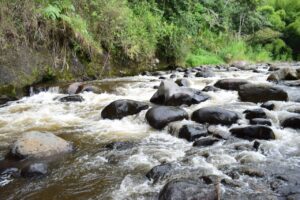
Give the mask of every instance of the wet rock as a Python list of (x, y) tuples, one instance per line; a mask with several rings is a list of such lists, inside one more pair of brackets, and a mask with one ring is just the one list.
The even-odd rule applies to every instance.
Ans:
[(180, 72), (184, 72), (185, 70), (185, 69), (178, 67), (180, 68), (176, 68), (176, 71)]
[(67, 91), (69, 95), (72, 95), (80, 93), (84, 85), (82, 84), (84, 83), (78, 82), (74, 83), (73, 83), (68, 87)]
[(256, 151), (259, 149), (260, 143), (261, 142), (255, 141), (254, 140), (253, 147)]
[(174, 166), (172, 164), (168, 163), (164, 164), (163, 164), (153, 167), (146, 175), (146, 177), (150, 180), (154, 180), (152, 181), (156, 182), (160, 179), (164, 177), (169, 171), (171, 171)]
[(262, 125), (271, 126), (272, 124), (270, 120), (268, 119), (256, 118), (252, 118), (254, 119), (250, 119), (250, 124), (253, 125)]
[(227, 128), (222, 127), (214, 125), (210, 125), (208, 128), (208, 130), (209, 134), (210, 134), (217, 138), (221, 139), (225, 139), (225, 140), (229, 139), (230, 135), (231, 135), (229, 131), (228, 132)]
[(249, 119), (258, 118), (267, 118), (267, 116), (263, 109), (259, 108), (255, 109), (249, 110), (245, 110), (243, 113), (245, 114), (245, 118), (251, 120)]
[(208, 131), (206, 127), (206, 126), (199, 124), (191, 124), (189, 125), (183, 125), (179, 131), (178, 137), (181, 138), (185, 139), (190, 142), (196, 140), (197, 138), (204, 137), (208, 135)]
[(165, 72), (161, 71), (154, 71), (156, 72), (152, 72), (152, 76), (162, 76), (166, 73)]
[(176, 78), (176, 74), (171, 74), (170, 77), (171, 79)]
[(239, 96), (242, 101), (255, 102), (253, 103), (266, 102), (271, 100), (286, 101), (288, 100), (288, 95), (285, 91), (280, 88), (264, 84), (246, 84), (241, 86), (238, 92)]
[(217, 81), (214, 86), (218, 88), (224, 89), (227, 90), (238, 90), (240, 87), (241, 86), (246, 84), (249, 83), (247, 80), (241, 79), (223, 79), (218, 81)]
[(149, 71), (145, 71), (140, 74), (143, 76), (151, 76), (151, 73)]
[(300, 129), (300, 114), (299, 116), (294, 116), (286, 119), (280, 124), (284, 127), (287, 128)]
[(292, 87), (300, 87), (300, 80), (296, 80), (294, 81), (283, 81), (282, 83), (287, 86)]
[(283, 68), (270, 74), (267, 80), (269, 81), (273, 81), (277, 82), (283, 80), (296, 80), (300, 78), (300, 75), (299, 77), (295, 68)]
[(248, 70), (249, 63), (246, 61), (234, 61), (232, 64), (231, 62), (231, 66), (236, 68), (244, 70)]
[(96, 86), (88, 85), (84, 85), (81, 91), (82, 92), (87, 92), (100, 93), (99, 87), (98, 89)]
[(18, 99), (14, 97), (9, 97), (5, 95), (1, 95), (3, 96), (0, 96), (0, 106), (5, 104), (11, 101), (15, 101)]
[(181, 87), (181, 86), (185, 87), (189, 87), (190, 85), (190, 81), (187, 79), (177, 79), (175, 82), (177, 85)]
[(121, 119), (124, 117), (137, 114), (143, 110), (145, 110), (149, 108), (148, 104), (142, 102), (131, 100), (124, 99), (122, 100), (117, 100), (111, 103), (102, 110), (101, 115), (103, 119), (112, 119), (110, 120), (117, 119)]
[(255, 168), (247, 167), (243, 167), (239, 169), (240, 173), (245, 174), (252, 177), (263, 177), (264, 175), (263, 171), (259, 170)]
[(203, 199), (208, 200), (217, 200), (219, 196), (219, 192), (214, 184), (208, 185), (205, 184), (199, 181), (186, 179), (181, 179), (177, 180), (173, 180), (166, 184), (160, 192), (159, 195), (158, 199), (161, 200), (186, 200), (190, 199), (190, 200), (194, 199), (201, 200)]
[(275, 104), (271, 102), (266, 102), (262, 104), (261, 107), (264, 108), (268, 109), (269, 110), (273, 110), (275, 108)]
[(21, 170), (21, 176), (24, 177), (29, 178), (43, 176), (47, 174), (48, 172), (48, 168), (47, 164), (43, 163), (33, 163), (35, 164), (30, 164), (30, 165), (26, 167)]
[(209, 99), (209, 96), (208, 96), (204, 94), (199, 90), (188, 88), (179, 87), (178, 85), (171, 81), (163, 81), (160, 85), (157, 91), (152, 97), (150, 100), (153, 103), (163, 105), (174, 106), (187, 105), (189, 106), (193, 104), (197, 104), (201, 102), (203, 102)]
[(130, 149), (134, 147), (136, 145), (132, 142), (124, 141), (126, 142), (113, 142), (106, 145), (105, 147), (111, 150), (118, 150), (120, 151)]
[(43, 158), (53, 156), (64, 153), (71, 152), (73, 149), (72, 145), (68, 142), (57, 136), (51, 133), (33, 132), (27, 132), (29, 133), (24, 133), (12, 146), (10, 154), (14, 157), (21, 159), (26, 158)]
[(205, 107), (207, 108), (202, 108), (193, 112), (192, 116), (192, 120), (197, 122), (200, 123), (218, 124), (229, 125), (236, 123), (239, 118), (237, 114), (235, 112), (227, 110), (222, 108), (214, 107)]
[(59, 98), (59, 101), (62, 102), (80, 102), (84, 101), (84, 98), (79, 95), (69, 95), (67, 96), (66, 96)]
[(166, 77), (162, 76), (161, 76), (158, 78), (163, 80), (167, 78)]
[(212, 86), (207, 86), (201, 91), (209, 92), (210, 91), (215, 92), (220, 91), (220, 89), (216, 87)]
[(215, 74), (211, 71), (208, 70), (204, 71), (200, 71), (195, 74), (195, 77), (201, 77), (206, 78), (215, 76), (213, 75)]
[(275, 135), (272, 129), (266, 126), (258, 125), (252, 125), (254, 126), (250, 126), (234, 128), (230, 129), (231, 134), (239, 138), (250, 140), (259, 139), (266, 140), (275, 139)]
[(165, 127), (168, 123), (176, 121), (180, 121), (184, 119), (188, 119), (188, 113), (184, 110), (180, 108), (169, 106), (157, 106), (159, 107), (155, 107), (148, 110), (146, 114), (146, 119), (151, 126), (156, 129), (161, 129)]
[(203, 147), (210, 146), (220, 141), (220, 139), (211, 137), (207, 137), (205, 138), (201, 138), (195, 141), (193, 144), (194, 147)]

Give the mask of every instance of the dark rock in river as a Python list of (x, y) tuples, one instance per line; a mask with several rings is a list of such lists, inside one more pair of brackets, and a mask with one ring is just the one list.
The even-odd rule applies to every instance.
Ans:
[(43, 163), (33, 163), (35, 164), (30, 164), (30, 165), (26, 167), (21, 170), (21, 176), (29, 178), (42, 176), (47, 174), (48, 170), (48, 168), (47, 164)]
[(254, 102), (254, 103), (270, 101), (270, 100), (287, 101), (288, 99), (288, 95), (285, 91), (280, 88), (264, 84), (246, 84), (241, 86), (238, 92), (239, 96), (242, 101)]
[(207, 185), (202, 182), (194, 180), (186, 179), (181, 179), (177, 180), (173, 180), (167, 183), (160, 192), (159, 195), (158, 199), (161, 200), (194, 200), (192, 199), (199, 200), (217, 200), (219, 195), (216, 186), (213, 184)]
[(205, 94), (204, 94), (199, 90), (188, 88), (179, 87), (178, 85), (171, 81), (163, 81), (160, 85), (156, 93), (154, 94), (150, 100), (153, 103), (163, 105), (174, 106), (187, 105), (189, 106), (193, 104), (197, 104), (201, 102), (203, 102), (209, 99), (209, 98), (210, 97)]
[(222, 108), (214, 107), (205, 107), (207, 108), (202, 108), (193, 112), (192, 116), (192, 120), (197, 122), (200, 123), (218, 124), (229, 125), (236, 123), (239, 118), (237, 114), (235, 112), (227, 110)]
[(213, 75), (215, 74), (211, 71), (208, 70), (204, 71), (200, 71), (195, 74), (195, 77), (201, 77), (206, 78), (215, 76)]
[(154, 182), (157, 182), (159, 179), (164, 177), (168, 172), (172, 170), (173, 166), (172, 164), (168, 163), (164, 164), (163, 164), (153, 167), (146, 175), (146, 177), (151, 180), (154, 180)]
[(262, 104), (261, 107), (264, 108), (268, 109), (269, 110), (273, 110), (275, 108), (275, 104), (271, 102), (266, 102)]
[(211, 91), (215, 92), (220, 91), (220, 89), (216, 87), (212, 86), (206, 86), (202, 91), (208, 92)]
[(27, 132), (29, 133), (24, 133), (13, 145), (10, 154), (15, 157), (21, 159), (29, 157), (30, 158), (43, 158), (53, 156), (60, 154), (69, 152), (73, 150), (73, 149), (72, 145), (68, 142), (57, 136), (51, 133), (31, 132)]
[(272, 124), (270, 120), (269, 119), (257, 118), (252, 118), (254, 119), (250, 119), (250, 124), (253, 125), (264, 125), (271, 126)]
[(227, 90), (238, 90), (240, 87), (241, 86), (246, 84), (249, 83), (247, 80), (241, 79), (223, 79), (218, 81), (217, 81), (214, 86), (218, 88), (224, 89)]
[(146, 114), (146, 119), (151, 126), (156, 129), (161, 129), (165, 127), (168, 123), (176, 121), (180, 121), (184, 119), (188, 119), (188, 113), (184, 110), (180, 108), (169, 106), (157, 106), (159, 107), (155, 107), (148, 110)]
[(115, 142), (107, 144), (105, 147), (111, 150), (125, 150), (133, 148), (135, 144), (132, 142), (124, 141), (126, 142)]
[(84, 98), (79, 95), (69, 95), (67, 96), (66, 96), (59, 98), (59, 101), (62, 102), (80, 102), (84, 101)]
[(190, 83), (188, 79), (177, 79), (175, 82), (178, 86), (183, 87), (181, 86), (185, 87), (189, 87), (190, 85)]
[(295, 117), (291, 117), (289, 118), (284, 120), (281, 125), (284, 127), (292, 128), (296, 129), (300, 129), (300, 116), (293, 116)]
[(220, 139), (212, 137), (207, 137), (205, 138), (201, 138), (195, 141), (193, 144), (194, 147), (204, 147), (213, 145), (215, 143), (220, 141)]
[(87, 92), (100, 93), (99, 87), (98, 89), (96, 86), (89, 85), (85, 85), (85, 87), (84, 85), (81, 91), (82, 92)]
[(191, 142), (198, 138), (207, 136), (208, 135), (208, 131), (206, 126), (205, 125), (197, 124), (190, 124), (188, 125), (184, 125), (180, 128), (178, 136), (180, 138), (186, 139), (186, 140)]
[(137, 114), (143, 110), (148, 109), (149, 107), (147, 103), (137, 101), (124, 99), (125, 100), (117, 100), (111, 103), (102, 110), (101, 115), (103, 119), (121, 119), (124, 117)]
[(258, 109), (246, 110), (243, 112), (245, 114), (245, 118), (251, 120), (249, 119), (258, 118), (267, 118), (267, 116), (264, 110), (260, 108), (256, 108)]
[(14, 97), (10, 97), (3, 95), (1, 96), (0, 97), (0, 106), (6, 104), (6, 103), (11, 101), (15, 101), (18, 99)]
[(272, 129), (266, 126), (258, 125), (252, 125), (254, 126), (250, 126), (234, 128), (230, 129), (230, 132), (235, 136), (239, 138), (251, 140), (258, 139), (268, 140), (271, 139), (275, 139), (275, 135)]

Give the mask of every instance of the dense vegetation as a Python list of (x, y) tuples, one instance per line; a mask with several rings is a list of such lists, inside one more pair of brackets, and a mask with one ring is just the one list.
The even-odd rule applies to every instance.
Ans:
[[(157, 64), (159, 59), (161, 66), (193, 66), (204, 64), (229, 63), (236, 60), (263, 61), (300, 59), (300, 0), (156, 0), (29, 0), (25, 1), (17, 0), (1, 0), (0, 5), (0, 46), (2, 52), (26, 47), (32, 52), (36, 52), (38, 58), (46, 57), (43, 61), (37, 62), (36, 66), (43, 65), (43, 70), (38, 66), (34, 73), (46, 72), (42, 79), (50, 79), (57, 76), (55, 69), (60, 68), (59, 76), (72, 79), (76, 73), (86, 76), (95, 78), (118, 71), (125, 71), (151, 67)], [(69, 70), (76, 65), (76, 69), (70, 75)], [(51, 62), (46, 61), (51, 58)]]

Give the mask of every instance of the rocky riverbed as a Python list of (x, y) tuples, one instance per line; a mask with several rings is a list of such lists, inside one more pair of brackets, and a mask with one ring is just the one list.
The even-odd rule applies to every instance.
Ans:
[(60, 85), (40, 85), (31, 88), (31, 95), (20, 100), (3, 103), (0, 108), (0, 199), (157, 199), (161, 200), (178, 199), (300, 199), (300, 65), (295, 62), (283, 65), (260, 64), (230, 67), (224, 66), (203, 66), (185, 69), (179, 68), (170, 71), (146, 72), (138, 76)]

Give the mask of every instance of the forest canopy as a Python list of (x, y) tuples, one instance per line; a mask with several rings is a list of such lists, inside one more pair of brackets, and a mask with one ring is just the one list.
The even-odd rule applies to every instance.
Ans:
[[(131, 63), (139, 63), (143, 65), (151, 64), (158, 58), (160, 62), (170, 65), (194, 66), (202, 64), (213, 64), (226, 63), (238, 60), (247, 60), (255, 62), (277, 60), (287, 61), (300, 59), (300, 0), (163, 0), (29, 0), (25, 2), (18, 0), (3, 0), (1, 4), (0, 17), (3, 22), (0, 26), (0, 44), (5, 45), (9, 33), (27, 38), (28, 42), (33, 41), (39, 44), (47, 44), (49, 48), (53, 48), (50, 40), (62, 40), (62, 37), (54, 36), (57, 30), (64, 31), (69, 39), (67, 44), (59, 44), (79, 54), (84, 61), (91, 62), (94, 55), (100, 54), (105, 55), (110, 61), (120, 65), (127, 65)], [(53, 34), (41, 34), (45, 28)]]

